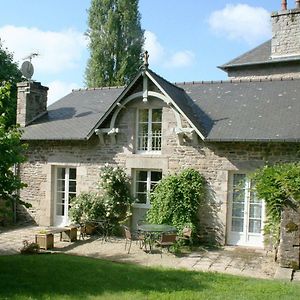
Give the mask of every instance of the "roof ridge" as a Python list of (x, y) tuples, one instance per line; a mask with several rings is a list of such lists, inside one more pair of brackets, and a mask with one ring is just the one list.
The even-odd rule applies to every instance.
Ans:
[(72, 89), (72, 92), (85, 91), (100, 90), (108, 90), (113, 89), (124, 88), (127, 86), (123, 85), (125, 86), (116, 86), (100, 87), (88, 88), (84, 88)]
[(209, 84), (232, 83), (259, 82), (263, 82), (282, 81), (287, 81), (300, 80), (300, 77), (291, 77), (268, 78), (235, 78), (223, 80), (211, 80), (203, 81), (205, 80), (200, 81), (180, 82), (176, 82), (173, 84), (178, 85), (184, 85)]

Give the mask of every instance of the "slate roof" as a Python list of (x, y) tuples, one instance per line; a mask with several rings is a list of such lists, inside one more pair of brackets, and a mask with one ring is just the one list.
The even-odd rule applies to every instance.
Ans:
[(271, 40), (269, 40), (255, 48), (232, 60), (227, 63), (220, 66), (219, 67), (220, 69), (225, 70), (232, 68), (251, 66), (259, 65), (263, 64), (286, 63), (293, 62), (293, 63), (297, 62), (300, 63), (300, 56), (289, 57), (285, 57), (273, 59), (271, 57)]
[(124, 88), (110, 88), (99, 89), (77, 90), (74, 91), (48, 107), (48, 113), (47, 113), (28, 126), (24, 128), (24, 132), (22, 136), (22, 140), (85, 140), (93, 131), (100, 120), (112, 104), (122, 92)]
[[(253, 81), (234, 81), (172, 84), (150, 70), (149, 74), (169, 96), (173, 102), (189, 119), (207, 141), (283, 141), (300, 142), (300, 79)], [(124, 92), (124, 88), (113, 88), (109, 89), (81, 90), (71, 93), (52, 105), (48, 107), (48, 113), (24, 129), (23, 140), (83, 140), (88, 138), (100, 124), (116, 102), (120, 100), (119, 96)]]
[(294, 141), (300, 141), (300, 80), (268, 80), (264, 81), (233, 81), (205, 83), (195, 83), (179, 84), (194, 101), (200, 109), (198, 113), (199, 117), (202, 121), (207, 133), (206, 138), (207, 141)]

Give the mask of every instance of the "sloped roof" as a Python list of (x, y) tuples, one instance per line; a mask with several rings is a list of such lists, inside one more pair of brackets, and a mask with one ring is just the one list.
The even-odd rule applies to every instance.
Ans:
[(199, 107), (195, 105), (194, 101), (188, 96), (183, 88), (178, 85), (173, 84), (169, 82), (163, 78), (152, 71), (148, 69), (148, 71), (153, 78), (168, 95), (173, 101), (193, 124), (197, 128), (200, 133), (205, 134), (205, 128), (202, 124), (202, 118), (199, 118), (200, 112)]
[(24, 128), (24, 132), (22, 136), (22, 140), (82, 140), (86, 139), (102, 117), (124, 89), (123, 87), (121, 88), (107, 88), (99, 89), (77, 90), (74, 91), (48, 107), (48, 112), (28, 126)]
[(262, 44), (230, 61), (218, 67), (221, 68), (219, 69), (226, 70), (232, 68), (252, 66), (264, 64), (284, 63), (293, 62), (293, 63), (298, 62), (300, 63), (300, 56), (288, 57), (281, 57), (273, 59), (271, 57), (271, 40), (268, 40)]
[(188, 95), (201, 110), (199, 117), (202, 121), (207, 133), (206, 140), (213, 141), (300, 141), (300, 80), (246, 81), (242, 82), (238, 81), (213, 82), (178, 84)]
[[(174, 85), (150, 70), (146, 70), (150, 76), (163, 90), (206, 140), (211, 141), (300, 141), (300, 80), (246, 81), (205, 82), (201, 83), (185, 83)], [(46, 114), (24, 129), (23, 140), (82, 140), (87, 139), (108, 115), (108, 113), (124, 95), (128, 88), (104, 88), (106, 89), (82, 90), (74, 91), (49, 107)]]

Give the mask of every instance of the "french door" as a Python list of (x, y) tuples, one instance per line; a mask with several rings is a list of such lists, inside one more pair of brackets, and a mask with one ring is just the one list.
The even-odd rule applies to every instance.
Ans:
[(54, 217), (54, 226), (65, 226), (69, 224), (69, 219), (68, 214), (70, 205), (73, 198), (76, 197), (76, 168), (57, 167), (56, 170), (55, 196)]
[(232, 245), (263, 247), (263, 226), (265, 210), (264, 209), (264, 202), (256, 197), (251, 185), (251, 181), (244, 173), (236, 173), (231, 175), (230, 182), (229, 205), (227, 240), (227, 244)]

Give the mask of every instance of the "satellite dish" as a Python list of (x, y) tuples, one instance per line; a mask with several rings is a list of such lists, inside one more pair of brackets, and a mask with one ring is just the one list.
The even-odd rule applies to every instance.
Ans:
[(26, 79), (30, 80), (34, 72), (34, 69), (32, 63), (29, 61), (24, 61), (21, 67), (21, 71), (23, 75)]

